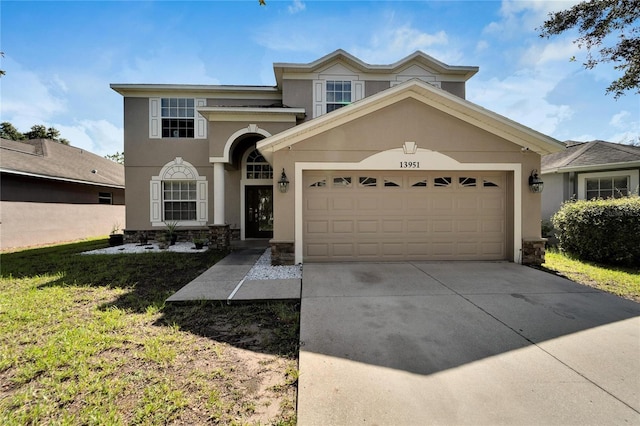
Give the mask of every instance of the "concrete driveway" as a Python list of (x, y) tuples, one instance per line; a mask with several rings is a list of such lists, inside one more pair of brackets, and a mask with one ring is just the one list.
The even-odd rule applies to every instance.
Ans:
[(301, 426), (360, 424), (380, 425), (469, 424), (580, 424), (640, 424), (640, 305), (534, 269), (511, 263), (455, 262), (438, 263), (414, 262), (373, 264), (304, 264), (302, 285), (300, 374), (298, 402), (298, 422)]

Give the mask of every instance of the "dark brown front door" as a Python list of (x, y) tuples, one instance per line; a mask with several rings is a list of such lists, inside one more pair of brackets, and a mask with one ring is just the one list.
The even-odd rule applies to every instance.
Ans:
[(245, 186), (245, 238), (273, 238), (273, 186)]

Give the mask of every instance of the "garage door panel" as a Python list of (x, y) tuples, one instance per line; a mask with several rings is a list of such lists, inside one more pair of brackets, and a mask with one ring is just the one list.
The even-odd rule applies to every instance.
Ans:
[(340, 197), (332, 198), (330, 203), (332, 211), (350, 211), (354, 210), (354, 202), (353, 198), (347, 198), (342, 196)]
[(479, 243), (475, 242), (459, 242), (461, 243), (457, 243), (457, 255), (468, 256), (473, 256), (477, 255), (478, 251), (478, 247)]
[(330, 252), (328, 243), (311, 243), (306, 245), (306, 250), (307, 256), (321, 258), (327, 258)]
[(432, 223), (432, 231), (434, 234), (443, 233), (448, 234), (454, 231), (454, 225), (453, 220), (449, 219), (435, 219), (431, 221)]
[(335, 243), (331, 245), (333, 256), (338, 257), (346, 257), (350, 258), (354, 257), (355, 253), (354, 249), (355, 243)]
[(323, 220), (319, 221), (315, 220), (308, 220), (305, 227), (308, 234), (320, 234), (327, 235), (329, 228), (329, 220)]
[(410, 233), (424, 233), (428, 232), (428, 221), (425, 219), (408, 219), (407, 222), (407, 231)]
[(364, 257), (370, 257), (375, 259), (379, 257), (380, 254), (379, 249), (379, 245), (376, 241), (371, 243), (358, 243), (358, 252), (359, 256)]
[(460, 220), (456, 222), (456, 228), (457, 232), (462, 233), (471, 233), (475, 234), (481, 230), (481, 225), (478, 220), (474, 219), (469, 220)]
[(382, 251), (382, 256), (392, 256), (399, 257), (403, 256), (405, 251), (404, 248), (404, 243), (400, 242), (389, 242), (387, 243), (381, 243)]
[(329, 207), (328, 198), (324, 197), (317, 197), (315, 198), (307, 199), (305, 203), (305, 208), (308, 213), (320, 211), (325, 212), (329, 211), (328, 205)]
[(492, 233), (503, 234), (505, 231), (505, 224), (504, 220), (496, 220), (484, 219), (481, 224), (483, 233)]
[(387, 234), (392, 233), (392, 234), (403, 233), (404, 231), (404, 221), (402, 220), (383, 220), (382, 223), (382, 227), (383, 233)]
[[(303, 195), (303, 261), (319, 261), (450, 260), (502, 260), (506, 258), (506, 174), (502, 172), (420, 172), (348, 171), (332, 172), (303, 173), (303, 181), (307, 183)], [(314, 182), (327, 182), (326, 186), (309, 186)]]
[(377, 198), (367, 197), (365, 198), (357, 199), (356, 204), (357, 202), (357, 210), (360, 212), (374, 211), (379, 209), (379, 201)]
[(377, 234), (379, 229), (377, 220), (358, 220), (357, 223), (357, 228), (359, 233), (376, 234)]

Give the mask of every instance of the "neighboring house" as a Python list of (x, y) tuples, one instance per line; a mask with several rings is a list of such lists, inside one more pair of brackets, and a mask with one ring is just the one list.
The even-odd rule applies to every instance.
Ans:
[(123, 228), (125, 224), (124, 187), (124, 166), (81, 149), (45, 139), (17, 141), (0, 139), (0, 248), (6, 249), (53, 243), (109, 234), (113, 225), (118, 222)]
[(560, 142), (465, 100), (465, 82), (479, 71), (475, 66), (449, 66), (419, 51), (391, 65), (370, 65), (340, 49), (311, 63), (274, 63), (276, 87), (142, 84), (111, 84), (112, 88), (124, 97), (124, 133), (127, 191), (127, 234), (163, 229), (165, 221), (178, 221), (183, 230), (209, 229), (216, 245), (226, 245), (229, 238), (270, 238), (273, 263), (340, 261), (434, 260), (467, 259), (529, 261), (532, 256), (540, 258), (540, 194), (529, 192), (528, 178), (533, 170), (540, 169), (540, 156), (564, 149)]
[(616, 198), (634, 193), (638, 194), (640, 167), (640, 147), (620, 144), (597, 140), (589, 142), (576, 142), (570, 141), (566, 143), (566, 150), (548, 155), (542, 157), (540, 178), (544, 181), (544, 189), (542, 197), (542, 219), (548, 220), (558, 211), (562, 203), (571, 199)]

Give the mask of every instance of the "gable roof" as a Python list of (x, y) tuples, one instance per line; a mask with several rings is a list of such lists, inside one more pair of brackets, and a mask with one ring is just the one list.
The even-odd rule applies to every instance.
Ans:
[(373, 74), (379, 73), (384, 74), (396, 73), (412, 64), (419, 64), (440, 74), (451, 75), (455, 75), (460, 79), (456, 81), (466, 81), (478, 72), (479, 68), (475, 66), (452, 66), (444, 63), (420, 51), (417, 51), (398, 61), (392, 64), (382, 65), (376, 65), (368, 64), (356, 57), (341, 49), (339, 49), (313, 62), (304, 64), (298, 63), (273, 63), (274, 71), (276, 78), (276, 83), (278, 87), (282, 87), (283, 73), (308, 73), (320, 71), (330, 65), (336, 62), (342, 62), (357, 71)]
[(581, 171), (603, 169), (614, 169), (634, 167), (640, 167), (640, 147), (608, 142), (599, 140), (587, 142), (577, 142), (569, 141), (566, 143), (567, 147), (564, 151), (544, 156), (541, 162), (541, 169), (542, 173)]
[(283, 149), (303, 140), (339, 126), (406, 99), (412, 98), (481, 129), (519, 145), (524, 149), (534, 151), (541, 155), (545, 155), (563, 150), (565, 145), (552, 138), (443, 90), (417, 79), (413, 79), (401, 84), (309, 121), (257, 142), (257, 147), (270, 163), (273, 152)]
[(62, 144), (48, 139), (38, 139), (19, 141), (0, 139), (0, 172), (63, 181), (120, 188), (124, 188), (125, 184), (124, 175), (124, 166), (115, 162), (79, 148)]

